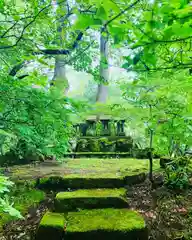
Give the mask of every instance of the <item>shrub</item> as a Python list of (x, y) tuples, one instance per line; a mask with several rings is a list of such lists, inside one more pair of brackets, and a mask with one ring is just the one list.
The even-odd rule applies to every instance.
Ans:
[(8, 213), (10, 216), (18, 218), (22, 218), (21, 214), (10, 204), (8, 196), (6, 195), (9, 191), (9, 188), (13, 186), (13, 182), (9, 181), (9, 179), (8, 178), (4, 176), (0, 176), (0, 213)]
[(102, 123), (99, 121), (97, 122), (96, 123), (96, 135), (99, 136), (101, 135), (103, 127)]
[(98, 139), (90, 138), (88, 141), (88, 147), (89, 151), (94, 152), (100, 152), (100, 147)]
[(172, 189), (184, 189), (188, 188), (190, 183), (189, 179), (190, 175), (190, 169), (189, 164), (190, 162), (188, 158), (184, 157), (180, 157), (166, 164), (165, 169), (165, 183), (167, 186), (168, 187)]
[(129, 139), (118, 139), (116, 143), (116, 151), (119, 152), (127, 152), (131, 150), (133, 146), (133, 142), (131, 138)]
[[(72, 125), (70, 115), (76, 113), (77, 105), (71, 100), (62, 95), (59, 91), (52, 89), (48, 91), (42, 88), (40, 89), (31, 88), (31, 83), (16, 81), (11, 78), (2, 78), (0, 84), (1, 93), (0, 96), (0, 101), (2, 105), (0, 123), (1, 127), (0, 136), (4, 132), (4, 136), (11, 138), (11, 141), (7, 142), (3, 141), (3, 149), (0, 154), (3, 155), (9, 151), (13, 151), (19, 159), (23, 159), (27, 157), (31, 158), (31, 153), (36, 156), (49, 156), (54, 155), (58, 157), (62, 156), (64, 152), (66, 152), (68, 148), (68, 142), (70, 135), (71, 137)], [(2, 143), (0, 143), (0, 147), (2, 148)]]
[(80, 139), (77, 144), (77, 146), (76, 151), (79, 152), (89, 152), (88, 145), (89, 145), (88, 140), (84, 139)]
[(116, 142), (112, 141), (111, 141), (107, 138), (101, 138), (99, 139), (101, 151), (104, 152), (115, 152), (116, 148)]

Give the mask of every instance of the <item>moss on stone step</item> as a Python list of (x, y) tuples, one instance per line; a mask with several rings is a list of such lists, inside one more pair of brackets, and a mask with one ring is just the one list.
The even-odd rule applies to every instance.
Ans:
[(66, 223), (66, 221), (64, 215), (62, 214), (47, 212), (43, 217), (38, 228), (36, 236), (36, 240), (57, 240), (63, 239), (64, 234), (64, 230)]
[(106, 175), (100, 176), (99, 174), (95, 175), (93, 174), (78, 176), (80, 175), (74, 175), (66, 177), (58, 176), (54, 176), (42, 178), (38, 181), (37, 187), (41, 189), (56, 191), (60, 191), (68, 189), (68, 188), (73, 189), (84, 189), (105, 188), (120, 188), (125, 186), (126, 185), (130, 185), (143, 182), (144, 181), (146, 177), (145, 173), (137, 173), (126, 176), (109, 175), (105, 174)]
[(52, 176), (53, 177), (41, 178), (40, 181), (37, 187), (41, 189), (51, 190), (56, 191), (65, 190), (69, 188), (72, 189), (84, 189), (103, 188), (120, 188), (124, 186), (124, 179), (119, 177), (114, 176), (112, 179), (112, 177), (108, 177), (104, 178), (97, 176), (98, 177), (93, 177), (81, 176), (83, 177), (72, 176), (67, 178), (55, 176), (56, 177)]
[(148, 235), (147, 231), (143, 217), (139, 214), (137, 212), (125, 209), (95, 209), (93, 210), (82, 210), (78, 212), (69, 212), (65, 216), (61, 214), (57, 213), (46, 213), (41, 222), (37, 233), (36, 240), (60, 240), (64, 238), (66, 240), (99, 240), (117, 240), (121, 239), (122, 240), (126, 239), (133, 240), (148, 240)]
[(121, 239), (121, 240), (125, 239), (134, 240), (147, 240), (148, 236), (144, 220), (137, 212), (125, 209), (96, 209), (94, 210), (84, 210), (77, 212), (69, 212), (67, 218), (68, 222), (67, 226), (67, 230), (65, 236), (65, 240), (74, 240), (79, 239), (86, 240), (90, 239), (94, 240), (98, 239), (103, 240), (117, 240)]
[(128, 207), (128, 203), (125, 197), (126, 191), (125, 189), (95, 189), (89, 190), (91, 189), (87, 190), (80, 190), (69, 192), (61, 192), (56, 195), (55, 202), (55, 208), (56, 212), (63, 212), (67, 210), (75, 210), (80, 208), (83, 209), (88, 209), (93, 208), (91, 209), (100, 208), (124, 208)]

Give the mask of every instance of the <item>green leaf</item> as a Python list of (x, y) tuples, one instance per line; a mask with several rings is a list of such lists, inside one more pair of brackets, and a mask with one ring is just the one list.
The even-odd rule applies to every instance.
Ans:
[(157, 60), (155, 54), (147, 53), (145, 53), (142, 58), (143, 60), (144, 58), (144, 61), (147, 65), (148, 63), (155, 67), (156, 65)]
[(103, 6), (100, 6), (98, 10), (97, 11), (96, 18), (100, 19), (104, 21), (105, 20), (107, 20), (108, 16), (107, 18), (107, 14)]
[(0, 129), (0, 135), (6, 136), (9, 137), (14, 138), (17, 137), (13, 134), (7, 132), (2, 129)]
[(192, 131), (192, 126), (190, 125), (187, 126), (190, 131)]
[(123, 64), (122, 67), (122, 68), (127, 69), (130, 67), (130, 64), (127, 62)]
[(84, 30), (88, 27), (94, 26), (101, 25), (102, 22), (100, 21), (102, 20), (96, 19), (95, 20), (92, 16), (88, 15), (79, 15), (78, 19), (75, 25), (74, 24), (74, 29), (83, 30)]

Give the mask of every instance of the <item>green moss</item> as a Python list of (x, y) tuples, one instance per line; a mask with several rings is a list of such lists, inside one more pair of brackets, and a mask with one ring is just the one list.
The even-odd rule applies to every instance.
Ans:
[(78, 212), (69, 212), (67, 217), (68, 221), (68, 225), (65, 239), (122, 239), (147, 240), (147, 234), (144, 219), (137, 212), (124, 209), (98, 209), (94, 210), (85, 210)]
[[(132, 169), (132, 168), (124, 170), (119, 169), (119, 171), (115, 171), (112, 165), (105, 169), (104, 165), (98, 169), (98, 165), (95, 165), (95, 168), (91, 169), (87, 172), (83, 171), (75, 174), (70, 174), (66, 176), (53, 176), (45, 178), (41, 178), (38, 187), (41, 189), (60, 191), (68, 189), (68, 188), (73, 189), (82, 189), (105, 188), (120, 188), (126, 185), (130, 185), (142, 182), (145, 180), (146, 175), (145, 172), (149, 169), (142, 168), (142, 162), (141, 167), (137, 169)], [(89, 167), (92, 168), (93, 166)]]
[[(92, 158), (86, 157), (88, 158), (77, 158), (75, 159), (65, 158), (62, 164), (53, 166), (41, 165), (37, 167), (28, 165), (23, 166), (11, 167), (9, 168), (10, 176), (11, 180), (24, 179), (36, 179), (40, 176), (51, 176), (54, 172), (60, 176), (71, 176), (75, 175), (78, 179), (85, 175), (91, 177), (93, 175), (98, 177), (99, 176), (105, 177), (106, 176), (112, 177), (117, 176), (121, 176), (137, 174), (143, 172), (148, 172), (149, 168), (149, 160), (143, 159), (142, 160), (133, 158), (121, 158), (121, 155), (119, 156), (120, 158), (113, 158), (113, 155), (110, 155), (103, 159), (102, 156), (98, 155), (99, 157)], [(153, 161), (154, 171), (160, 171), (159, 161), (158, 159)], [(5, 168), (1, 168), (2, 172), (6, 171)], [(15, 176), (15, 172), (19, 172), (16, 174)]]
[(116, 142), (111, 140), (110, 141), (107, 137), (105, 138), (100, 138), (99, 140), (100, 144), (100, 148), (102, 152), (115, 152), (116, 144)]
[(113, 173), (108, 172), (98, 173), (97, 172), (93, 173), (89, 172), (91, 173), (87, 172), (89, 173), (76, 174), (72, 174), (65, 177), (65, 179), (76, 179), (80, 178), (87, 179), (107, 179), (105, 180), (110, 179), (122, 179), (122, 176), (121, 175), (117, 175)]
[(47, 240), (60, 239), (71, 240), (82, 239), (88, 240), (92, 239), (96, 240), (100, 239), (105, 240), (127, 239), (132, 240), (147, 240), (148, 237), (144, 220), (141, 215), (134, 211), (129, 210), (125, 209), (97, 209), (93, 210), (84, 210), (77, 212), (70, 212), (64, 215), (57, 213), (46, 213), (42, 219), (37, 232), (36, 240)]
[(63, 214), (62, 214), (47, 212), (43, 217), (40, 223), (40, 226), (49, 226), (58, 227), (63, 229), (65, 225), (65, 219)]
[(92, 152), (100, 152), (100, 147), (98, 139), (90, 138), (88, 141), (88, 150)]
[(123, 188), (119, 189), (102, 189), (84, 190), (79, 190), (71, 192), (61, 192), (56, 195), (56, 199), (70, 198), (89, 197), (115, 197), (124, 196), (126, 194), (126, 190)]
[[(66, 157), (85, 158), (92, 158), (100, 156), (98, 157), (102, 158), (112, 158), (116, 159), (117, 157), (126, 158), (131, 157), (131, 153), (129, 152), (113, 152), (115, 151), (109, 152), (96, 152), (95, 148), (94, 151), (90, 152), (77, 152), (65, 153), (64, 157), (65, 155)], [(106, 148), (105, 148), (105, 150), (110, 150)]]
[(43, 178), (40, 180), (40, 184), (37, 186), (41, 189), (52, 190), (56, 190), (54, 191), (69, 189), (67, 188), (74, 189), (83, 189), (104, 188), (120, 188), (124, 186), (124, 179), (121, 177), (117, 177), (116, 175), (110, 176), (99, 176), (99, 174), (93, 175), (89, 174), (88, 176), (86, 175), (81, 175), (83, 176), (77, 175), (72, 175), (64, 178), (62, 177), (57, 177)]
[(127, 185), (131, 185), (138, 184), (144, 182), (146, 178), (146, 174), (144, 173), (137, 173), (139, 174), (134, 174), (129, 176), (125, 176), (124, 179), (124, 184)]
[(66, 223), (64, 216), (65, 215), (60, 214), (47, 212), (43, 217), (41, 221), (38, 229), (36, 235), (36, 240), (48, 240), (59, 239), (63, 239), (64, 234), (64, 230)]
[(88, 146), (88, 141), (85, 139), (80, 139), (77, 144), (76, 151), (79, 152), (88, 152), (89, 151)]
[(129, 152), (133, 147), (133, 141), (130, 137), (130, 139), (121, 139), (121, 138), (117, 140), (116, 143), (116, 151), (119, 152)]
[(58, 212), (64, 212), (67, 210), (75, 210), (80, 208), (83, 209), (105, 208), (124, 208), (128, 207), (128, 204), (126, 199), (125, 198), (126, 190), (124, 189), (97, 189), (89, 190), (91, 189), (87, 190), (79, 190), (71, 192), (61, 192), (56, 195), (55, 204), (55, 210)]
[(34, 190), (29, 190), (16, 196), (14, 201), (15, 203), (15, 208), (22, 212), (24, 214), (26, 213), (28, 208), (32, 206), (34, 206), (34, 207), (41, 201), (45, 199), (45, 193), (39, 190), (33, 189)]
[[(101, 229), (105, 230), (114, 231), (114, 230), (121, 231), (129, 231), (133, 229), (140, 229), (145, 227), (145, 223), (144, 220), (137, 212), (125, 209), (97, 209), (93, 210), (84, 210), (77, 212), (69, 212), (68, 215), (68, 226), (67, 231), (75, 232), (73, 231), (83, 232), (95, 230), (101, 230)], [(90, 223), (91, 220), (91, 225)]]

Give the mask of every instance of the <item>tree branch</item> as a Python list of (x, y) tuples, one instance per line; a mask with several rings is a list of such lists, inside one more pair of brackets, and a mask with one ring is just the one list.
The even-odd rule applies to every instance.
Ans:
[(21, 62), (13, 67), (9, 73), (10, 76), (15, 76), (19, 70), (21, 70), (25, 64), (25, 61)]
[[(52, 6), (52, 3), (49, 4), (43, 8), (35, 15), (31, 21), (24, 26), (21, 33), (19, 37), (15, 43), (16, 44), (5, 46), (0, 46), (0, 49), (7, 49), (15, 47), (21, 40), (26, 30), (30, 25), (34, 23), (37, 18), (41, 13), (47, 9)], [(0, 38), (4, 37), (14, 26), (17, 26), (15, 25), (19, 22), (18, 21), (12, 25)], [(66, 1), (64, 0), (65, 1), (61, 1), (57, 4), (60, 4)]]
[(64, 50), (56, 49), (39, 49), (41, 50), (37, 52), (33, 52), (34, 55), (39, 55), (43, 54), (48, 55), (67, 55), (71, 52), (67, 49), (62, 49)]
[(79, 33), (76, 38), (76, 39), (72, 45), (72, 47), (68, 49), (62, 49), (64, 50), (60, 49), (62, 50), (58, 49), (43, 49), (38, 52), (33, 52), (34, 55), (46, 54), (47, 55), (66, 55), (70, 54), (70, 52), (76, 48), (77, 48), (79, 40), (80, 42), (83, 36), (83, 32), (79, 32)]
[(18, 21), (16, 22), (3, 33), (0, 37), (0, 38), (4, 38), (7, 33), (17, 25)]
[(102, 30), (103, 31), (107, 26), (108, 25), (113, 21), (115, 20), (125, 13), (132, 8), (142, 0), (136, 0), (135, 2), (130, 5), (118, 14), (117, 15), (113, 17), (109, 20), (103, 25)]
[(192, 61), (191, 63), (181, 64), (179, 64), (167, 67), (149, 68), (151, 69), (132, 69), (130, 68), (125, 70), (130, 71), (138, 72), (155, 71), (168, 70), (172, 70), (176, 69), (174, 70), (184, 69), (188, 69), (192, 68)]
[(183, 41), (190, 39), (192, 39), (192, 36), (189, 36), (185, 38), (180, 38), (169, 40), (159, 40), (155, 39), (151, 42), (144, 43), (139, 45), (136, 45), (130, 48), (131, 49), (133, 50), (138, 48), (140, 47), (144, 47), (150, 45), (162, 43), (173, 43)]

